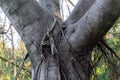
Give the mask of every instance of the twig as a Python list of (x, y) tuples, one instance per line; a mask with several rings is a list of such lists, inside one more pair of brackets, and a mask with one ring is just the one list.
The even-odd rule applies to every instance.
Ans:
[(24, 63), (28, 57), (29, 56), (28, 52), (25, 56), (25, 57), (20, 65), (15, 77), (14, 80), (17, 80), (17, 78), (20, 72), (21, 71), (24, 64)]
[(65, 0), (67, 8), (69, 12), (70, 15), (71, 12), (69, 6), (67, 2), (67, 0)]
[(75, 6), (72, 1), (68, 0), (69, 3), (74, 7)]

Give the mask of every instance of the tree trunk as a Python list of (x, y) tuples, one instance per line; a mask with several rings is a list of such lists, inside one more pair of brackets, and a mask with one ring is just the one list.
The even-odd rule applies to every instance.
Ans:
[[(72, 13), (65, 22), (63, 22), (60, 14), (59, 1), (60, 0), (40, 0), (39, 4), (36, 0), (0, 0), (0, 3), (1, 7), (5, 13), (16, 29), (18, 31), (26, 46), (28, 51), (32, 66), (32, 80), (90, 80), (91, 73), (92, 69), (90, 54), (93, 47), (98, 41), (98, 40), (102, 38), (111, 27), (118, 18), (120, 14), (120, 1), (118, 0), (80, 0), (75, 8)], [(62, 24), (65, 24), (66, 26), (65, 28), (61, 28), (65, 25)], [(85, 4), (87, 3), (88, 5)]]

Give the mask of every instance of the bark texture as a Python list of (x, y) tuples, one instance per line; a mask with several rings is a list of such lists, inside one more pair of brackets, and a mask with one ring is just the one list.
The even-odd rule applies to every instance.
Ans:
[(70, 15), (64, 23), (66, 23), (66, 25), (72, 24), (76, 22), (82, 17), (83, 17), (83, 16), (89, 9), (91, 7), (95, 1), (96, 0), (79, 0), (77, 4), (74, 9)]
[(60, 4), (59, 0), (40, 0), (38, 1), (40, 4), (42, 8), (43, 6), (44, 10), (45, 10), (50, 14), (59, 18), (60, 19), (61, 19), (60, 8)]
[[(30, 57), (29, 55), (32, 65), (32, 80), (90, 80), (91, 70), (92, 72), (92, 66), (90, 57), (90, 53), (95, 43), (105, 35), (107, 31), (111, 28), (114, 23), (118, 18), (120, 14), (120, 1), (118, 0), (79, 0), (78, 4), (76, 6), (71, 14), (65, 22), (62, 22), (60, 12), (59, 4), (59, 0), (39, 0), (39, 4), (36, 0), (0, 0), (0, 5), (3, 10), (14, 26), (19, 33), (25, 44), (28, 50)], [(53, 50), (54, 54), (52, 54), (52, 49), (50, 44), (43, 45), (41, 41), (43, 40), (43, 38), (48, 30), (50, 31), (52, 26), (55, 26), (49, 36), (51, 37), (45, 37), (46, 41), (48, 41), (48, 43), (54, 43), (54, 48)], [(61, 29), (62, 23), (67, 25), (65, 29), (63, 31), (62, 27)]]

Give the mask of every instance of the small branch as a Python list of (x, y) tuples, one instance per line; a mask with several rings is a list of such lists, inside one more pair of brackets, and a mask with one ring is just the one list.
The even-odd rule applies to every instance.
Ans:
[(110, 52), (111, 54), (115, 55), (115, 56), (120, 62), (120, 58), (110, 46), (106, 43), (104, 39), (103, 39), (99, 41), (101, 42), (101, 44), (105, 46)]
[(28, 52), (25, 56), (25, 57), (20, 65), (18, 70), (15, 76), (14, 80), (17, 80), (17, 78), (20, 72), (23, 67), (24, 63), (28, 57), (29, 56)]
[(8, 33), (8, 32), (10, 29), (12, 25), (11, 23), (9, 26), (9, 27), (5, 33), (4, 31), (5, 34)]
[(68, 0), (69, 3), (74, 7), (75, 6), (71, 0)]
[(69, 14), (71, 13), (67, 0), (65, 0), (65, 1)]

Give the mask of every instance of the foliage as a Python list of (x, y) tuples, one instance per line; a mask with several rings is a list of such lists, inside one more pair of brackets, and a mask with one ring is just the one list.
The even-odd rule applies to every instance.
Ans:
[[(103, 52), (101, 54), (101, 51), (97, 48), (96, 50), (96, 47), (92, 53), (92, 59), (93, 63), (95, 63), (94, 67), (93, 74), (91, 77), (91, 80), (117, 80), (113, 78), (115, 78), (116, 75), (120, 80), (120, 74), (119, 76), (120, 72), (120, 66), (119, 68), (120, 64), (120, 60), (113, 54), (109, 54), (109, 51), (106, 51), (108, 53), (106, 54), (109, 58), (109, 61), (108, 59)], [(118, 20), (113, 27), (106, 35), (104, 38), (105, 39), (106, 39), (108, 45), (116, 52), (117, 56), (119, 56), (120, 58), (120, 48), (119, 50), (120, 44), (120, 34), (119, 36), (120, 30), (120, 19), (118, 19)], [(101, 46), (104, 48), (105, 51), (106, 49), (104, 46)]]
[[(2, 47), (2, 45), (0, 45), (0, 80), (14, 80), (14, 75), (13, 77), (14, 73), (14, 66), (16, 66), (18, 70), (20, 63), (21, 65), (22, 59), (23, 61), (24, 56), (26, 53), (27, 52), (24, 45), (22, 41), (19, 41), (18, 47), (15, 49), (15, 53), (16, 57), (15, 63), (14, 64), (12, 49), (11, 48), (7, 48), (7, 46), (4, 48), (6, 49), (1, 49)], [(18, 80), (30, 80), (30, 73), (27, 71), (30, 71), (30, 62), (31, 61), (27, 60), (24, 65), (23, 68), (24, 66), (24, 70), (22, 70), (17, 79)], [(1, 40), (0, 44), (3, 43)], [(3, 44), (6, 45), (5, 43)]]

